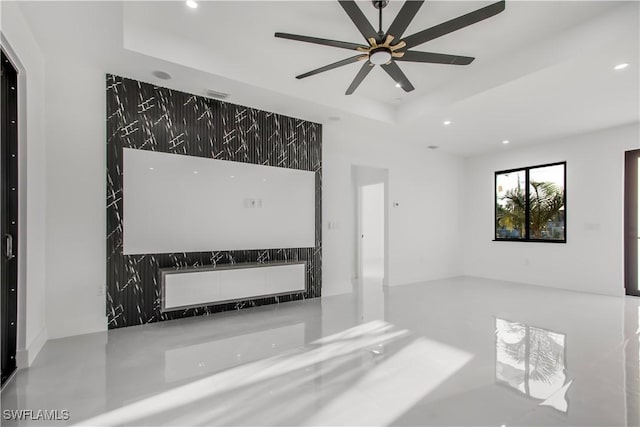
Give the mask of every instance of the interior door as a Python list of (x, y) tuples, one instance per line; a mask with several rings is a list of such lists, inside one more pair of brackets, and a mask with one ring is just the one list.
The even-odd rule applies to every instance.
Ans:
[(1, 102), (0, 125), (1, 129), (0, 152), (0, 185), (1, 189), (0, 246), (0, 320), (1, 342), (1, 380), (2, 386), (16, 369), (17, 306), (17, 285), (18, 263), (17, 256), (18, 204), (18, 98), (17, 72), (3, 51), (1, 54)]
[(640, 296), (640, 284), (638, 270), (639, 256), (638, 245), (640, 241), (640, 222), (638, 204), (639, 198), (640, 185), (639, 181), (640, 177), (638, 173), (640, 161), (640, 150), (632, 150), (626, 152), (625, 159), (625, 250), (625, 287), (627, 295), (631, 295)]

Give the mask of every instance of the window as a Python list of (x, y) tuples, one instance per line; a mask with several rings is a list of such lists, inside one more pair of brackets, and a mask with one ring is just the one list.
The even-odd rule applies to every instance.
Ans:
[(495, 240), (504, 241), (566, 242), (566, 194), (565, 190), (566, 172), (566, 162), (495, 172)]

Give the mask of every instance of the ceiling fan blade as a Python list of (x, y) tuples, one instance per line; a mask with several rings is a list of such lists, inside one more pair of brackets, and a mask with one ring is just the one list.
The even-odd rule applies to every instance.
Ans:
[(427, 52), (411, 51), (406, 51), (402, 57), (396, 57), (395, 60), (398, 61), (442, 64), (457, 65), (468, 65), (474, 61), (475, 57), (470, 57), (453, 55)]
[(366, 61), (363, 65), (360, 70), (357, 74), (345, 93), (345, 95), (350, 95), (354, 93), (354, 92), (373, 68), (373, 65)]
[(375, 29), (367, 19), (361, 10), (353, 0), (339, 0), (340, 4), (345, 11), (363, 36), (367, 41), (371, 38), (378, 40), (379, 36)]
[(435, 26), (409, 36), (403, 39), (405, 41), (407, 49), (417, 46), (426, 42), (458, 30), (478, 22), (491, 17), (505, 10), (505, 1), (503, 0), (469, 13)]
[(368, 57), (365, 55), (357, 55), (328, 65), (321, 67), (300, 75), (296, 76), (296, 79), (301, 79), (343, 66), (366, 59)]
[(405, 92), (409, 92), (415, 89), (408, 79), (397, 64), (393, 61), (389, 62), (391, 63), (383, 64), (382, 67), (392, 78)]
[(356, 50), (359, 48), (368, 48), (368, 46), (361, 45), (354, 43), (333, 40), (300, 35), (276, 32), (274, 37), (317, 44), (347, 49), (352, 50)]
[(415, 16), (423, 4), (425, 0), (406, 0), (387, 32), (388, 35), (392, 35), (396, 39), (400, 39)]

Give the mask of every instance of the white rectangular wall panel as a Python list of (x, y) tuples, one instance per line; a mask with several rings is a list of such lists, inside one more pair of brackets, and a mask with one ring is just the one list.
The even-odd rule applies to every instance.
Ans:
[(264, 296), (301, 292), (305, 291), (306, 285), (306, 263), (301, 261), (296, 263), (266, 264), (255, 264), (224, 266), (218, 268), (202, 267), (185, 270), (161, 270), (162, 302), (162, 311), (168, 311), (189, 307), (204, 306), (229, 301), (247, 299)]
[(124, 148), (123, 167), (123, 250), (125, 255), (158, 253), (315, 247), (315, 172), (141, 150)]
[[(266, 290), (268, 294), (276, 294), (288, 292), (292, 289), (299, 291), (304, 290), (304, 286), (305, 264), (298, 264), (287, 268), (271, 268), (265, 269), (265, 278)], [(302, 277), (302, 282), (300, 279)]]

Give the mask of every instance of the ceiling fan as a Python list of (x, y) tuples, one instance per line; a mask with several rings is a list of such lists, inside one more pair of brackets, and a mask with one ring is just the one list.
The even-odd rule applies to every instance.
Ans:
[(380, 65), (397, 84), (407, 92), (414, 90), (413, 86), (399, 67), (397, 61), (445, 64), (454, 65), (468, 65), (476, 58), (470, 57), (410, 50), (414, 47), (496, 15), (505, 9), (505, 1), (503, 0), (403, 38), (403, 34), (423, 4), (425, 0), (406, 0), (395, 19), (385, 34), (382, 29), (382, 9), (387, 6), (389, 0), (372, 0), (373, 5), (379, 10), (379, 31), (376, 32), (354, 0), (338, 0), (340, 4), (368, 43), (367, 45), (341, 41), (277, 32), (275, 37), (359, 51), (358, 55), (321, 67), (297, 76), (298, 80), (356, 62), (365, 61), (363, 65), (348, 88), (345, 94), (350, 95), (354, 92), (375, 65)]

